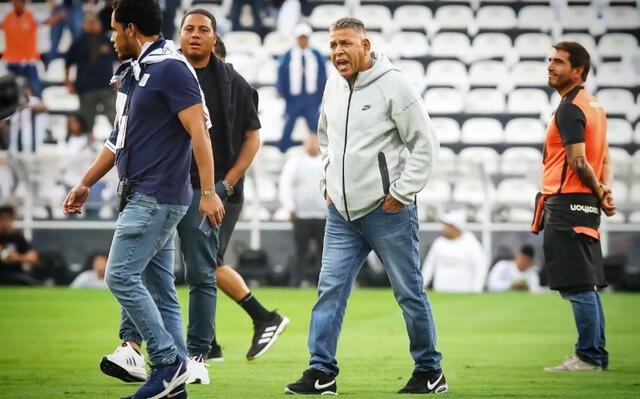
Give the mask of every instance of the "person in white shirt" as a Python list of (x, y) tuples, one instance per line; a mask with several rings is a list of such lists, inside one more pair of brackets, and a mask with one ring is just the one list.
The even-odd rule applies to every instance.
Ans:
[(481, 292), (483, 289), (488, 268), (488, 262), (484, 249), (473, 233), (465, 231), (466, 221), (466, 215), (464, 210), (454, 210), (443, 215), (440, 220), (443, 224), (442, 235), (435, 240), (426, 258), (422, 268), (422, 272), (425, 288), (433, 279), (433, 290), (440, 292), (460, 293)]
[(487, 285), (487, 290), (493, 292), (499, 292), (511, 290), (527, 290), (533, 293), (540, 291), (540, 284), (538, 272), (534, 264), (534, 248), (528, 245), (524, 245), (516, 255), (514, 259), (504, 260), (497, 262), (492, 269), (489, 274)]
[(73, 281), (70, 286), (72, 288), (98, 288), (96, 289), (108, 288), (104, 279), (108, 256), (104, 253), (98, 253), (91, 256), (89, 262), (92, 268), (79, 274)]
[[(322, 177), (323, 169), (317, 135), (309, 134), (305, 141), (304, 146), (305, 151), (291, 157), (285, 162), (279, 184), (279, 192), (280, 202), (285, 210), (289, 212), (294, 229), (294, 236), (296, 251), (297, 268), (292, 271), (292, 284), (298, 286), (302, 279), (315, 284), (317, 282), (321, 261), (327, 205), (321, 194), (318, 193), (318, 184)], [(310, 246), (313, 242), (316, 251), (310, 251)]]

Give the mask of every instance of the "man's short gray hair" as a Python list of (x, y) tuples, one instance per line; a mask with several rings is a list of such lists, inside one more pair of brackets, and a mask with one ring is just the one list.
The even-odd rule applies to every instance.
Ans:
[(356, 18), (350, 17), (344, 17), (339, 19), (330, 26), (330, 32), (341, 29), (348, 29), (346, 28), (352, 29), (366, 37), (366, 31), (364, 25), (362, 21)]

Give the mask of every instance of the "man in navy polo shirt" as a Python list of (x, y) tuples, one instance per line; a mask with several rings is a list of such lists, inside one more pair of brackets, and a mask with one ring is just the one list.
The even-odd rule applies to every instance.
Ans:
[[(209, 123), (203, 96), (193, 69), (170, 41), (166, 41), (159, 35), (161, 27), (161, 12), (155, 0), (119, 0), (114, 3), (111, 25), (113, 29), (112, 40), (119, 58), (132, 61), (121, 66), (118, 71), (120, 87), (116, 104), (117, 120), (114, 132), (79, 184), (70, 191), (63, 204), (65, 212), (71, 214), (79, 213), (88, 196), (90, 187), (108, 172), (115, 162), (122, 183), (128, 181), (132, 188), (128, 201), (118, 218), (110, 252), (106, 275), (107, 285), (146, 342), (152, 370), (148, 380), (131, 398), (138, 399), (161, 398), (168, 394), (176, 398), (186, 398), (184, 383), (188, 375), (186, 368), (186, 347), (182, 334), (182, 320), (174, 284), (173, 269), (176, 226), (185, 214), (191, 201), (192, 191), (189, 175), (192, 146), (201, 184), (200, 212), (215, 226), (223, 220), (224, 208), (214, 189), (214, 170), (210, 139), (207, 130)], [(102, 370), (107, 373), (119, 370)], [(124, 342), (130, 340), (122, 336)]]

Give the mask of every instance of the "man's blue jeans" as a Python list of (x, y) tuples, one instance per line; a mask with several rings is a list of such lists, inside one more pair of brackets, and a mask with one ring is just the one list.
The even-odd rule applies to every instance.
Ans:
[(216, 277), (215, 273), (217, 265), (217, 253), (219, 245), (219, 227), (215, 228), (210, 237), (207, 237), (198, 229), (203, 217), (199, 214), (200, 190), (194, 190), (192, 203), (185, 216), (178, 225), (177, 229), (186, 268), (186, 281), (189, 287), (189, 322), (187, 334), (187, 346), (190, 356), (204, 355), (206, 357), (210, 351), (214, 333), (213, 325), (215, 317), (217, 294)]
[(571, 302), (576, 326), (578, 333), (578, 340), (575, 346), (575, 354), (582, 360), (588, 363), (599, 366), (607, 367), (609, 362), (608, 353), (605, 347), (606, 342), (605, 337), (605, 321), (601, 301), (598, 292), (591, 290), (573, 293), (566, 291), (560, 291), (561, 296), (565, 299)]
[[(50, 33), (51, 47), (46, 61), (50, 61), (61, 56), (58, 49), (63, 33), (65, 27), (68, 27), (72, 35), (73, 41), (76, 41), (82, 34), (83, 30), (84, 12), (81, 4), (68, 6), (60, 5), (53, 10), (53, 15), (63, 12), (67, 12), (67, 17), (57, 24), (52, 26)], [(103, 27), (104, 30), (109, 27)]]
[(7, 64), (7, 69), (16, 76), (20, 76), (24, 77), (27, 81), (30, 87), (33, 96), (40, 98), (42, 97), (42, 84), (39, 78), (37, 69), (36, 65), (32, 61), (27, 63), (11, 63)]
[(343, 218), (333, 205), (329, 206), (325, 233), (322, 266), (319, 278), (319, 298), (312, 311), (308, 343), (311, 356), (310, 367), (336, 376), (339, 370), (335, 356), (337, 344), (345, 312), (346, 304), (358, 272), (369, 252), (373, 250), (381, 260), (390, 279), (395, 298), (402, 309), (410, 342), (410, 351), (415, 363), (415, 369), (423, 371), (440, 369), (441, 354), (436, 350), (436, 336), (434, 322), (420, 271), (420, 261), (416, 207), (412, 204), (395, 214), (386, 213), (379, 207), (362, 218), (350, 222)]
[(153, 366), (170, 364), (175, 361), (176, 356), (186, 357), (186, 347), (182, 333), (182, 318), (175, 287), (173, 270), (175, 251), (176, 226), (186, 213), (188, 206), (182, 205), (160, 204), (154, 197), (135, 192), (130, 196), (128, 204), (119, 215), (110, 250), (105, 280), (109, 288), (122, 307), (122, 319), (120, 337), (123, 341), (131, 341), (139, 343), (146, 341), (150, 362)]

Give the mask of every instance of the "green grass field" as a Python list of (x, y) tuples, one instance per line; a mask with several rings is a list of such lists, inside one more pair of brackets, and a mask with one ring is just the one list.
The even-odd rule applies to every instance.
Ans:
[[(608, 347), (611, 357), (610, 371), (600, 373), (572, 374), (553, 374), (542, 372), (543, 367), (556, 364), (572, 351), (575, 332), (569, 304), (554, 294), (454, 295), (430, 294), (437, 325), (439, 349), (444, 353), (443, 365), (450, 388), (447, 398), (625, 398), (640, 397), (640, 295), (605, 294), (603, 298), (607, 320)], [(134, 391), (137, 387), (103, 376), (98, 368), (99, 357), (111, 352), (118, 343), (118, 305), (107, 291), (74, 291), (67, 289), (2, 289), (0, 296), (0, 398), (118, 398)], [(225, 362), (211, 364), (212, 386), (189, 386), (190, 398), (282, 398), (284, 385), (298, 378), (307, 365), (308, 357), (306, 339), (310, 311), (315, 299), (315, 290), (260, 289), (254, 293), (265, 304), (276, 307), (293, 321), (280, 339), (264, 357), (250, 363), (243, 359), (251, 338), (251, 322), (239, 307), (225, 297), (221, 298), (218, 309), (218, 337), (223, 347)], [(404, 383), (413, 370), (402, 316), (389, 290), (355, 290), (350, 301), (338, 351), (341, 373), (338, 379), (339, 394), (353, 399), (391, 398)], [(180, 289), (182, 305), (187, 303), (187, 291)]]

